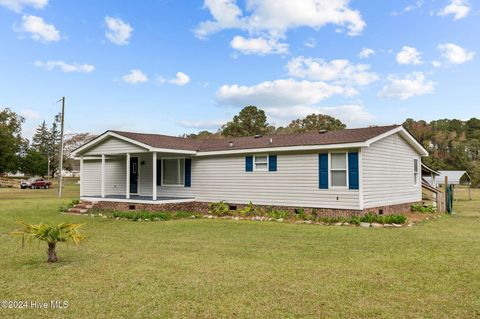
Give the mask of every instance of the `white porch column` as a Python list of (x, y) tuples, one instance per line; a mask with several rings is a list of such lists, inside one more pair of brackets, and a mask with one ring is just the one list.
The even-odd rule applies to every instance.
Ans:
[(129, 199), (130, 197), (130, 153), (127, 153), (126, 156), (126, 199)]
[(105, 155), (103, 154), (102, 153), (101, 171), (101, 197), (104, 198), (105, 196)]
[(153, 166), (152, 175), (153, 173), (152, 180), (152, 198), (155, 202), (157, 199), (157, 153), (155, 152), (153, 152), (152, 161), (153, 163), (152, 168)]
[(84, 177), (83, 168), (83, 162), (84, 160), (82, 155), (80, 158), (80, 197), (84, 196), (83, 195), (83, 175)]

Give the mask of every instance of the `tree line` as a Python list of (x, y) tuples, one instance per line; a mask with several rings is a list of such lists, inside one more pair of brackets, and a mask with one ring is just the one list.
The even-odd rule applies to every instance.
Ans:
[[(408, 119), (402, 124), (429, 152), (429, 156), (423, 159), (424, 163), (437, 170), (466, 170), (472, 178), (473, 185), (480, 186), (480, 119), (473, 118), (469, 120), (445, 119), (430, 121)], [(21, 130), (24, 118), (6, 107), (0, 113), (0, 173), (20, 171), (32, 176), (38, 175), (46, 176), (49, 170), (52, 178), (57, 171), (60, 136), (58, 128), (60, 115), (55, 116), (50, 125), (44, 121), (39, 125), (30, 141), (22, 137)], [(284, 126), (276, 127), (268, 123), (266, 114), (263, 110), (255, 106), (250, 105), (245, 107), (229, 121), (214, 131), (204, 131), (194, 134), (186, 134), (182, 136), (196, 139), (237, 137), (259, 135), (301, 133), (325, 130), (332, 131), (345, 129), (346, 125), (336, 118), (323, 114), (311, 114), (303, 118), (296, 119)], [(65, 169), (71, 169), (74, 162), (70, 155), (72, 151), (96, 136), (89, 133), (72, 134), (64, 141)]]
[[(59, 146), (61, 139), (59, 127), (60, 124), (61, 114), (57, 114), (52, 120), (51, 125), (44, 121), (38, 126), (33, 136), (31, 141), (22, 136), (22, 124), (26, 121), (23, 117), (8, 108), (4, 108), (0, 113), (0, 174), (20, 172), (30, 176), (54, 177), (59, 168)], [(95, 136), (88, 133), (82, 133), (80, 134), (74, 134), (65, 139), (64, 148), (64, 166), (66, 170), (72, 169), (74, 162), (70, 155), (71, 151)]]

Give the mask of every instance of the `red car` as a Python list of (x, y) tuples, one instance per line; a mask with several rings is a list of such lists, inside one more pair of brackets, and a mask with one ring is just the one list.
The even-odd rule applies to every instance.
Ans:
[(29, 188), (33, 189), (42, 188), (47, 189), (51, 187), (52, 185), (53, 184), (49, 181), (42, 178), (33, 178), (26, 181), (25, 181), (21, 183), (21, 187), (22, 189)]

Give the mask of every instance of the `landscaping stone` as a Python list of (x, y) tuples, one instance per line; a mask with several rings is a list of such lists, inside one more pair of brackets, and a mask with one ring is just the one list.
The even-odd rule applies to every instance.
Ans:
[(333, 225), (337, 226), (341, 226), (344, 224), (342, 222), (338, 222)]
[(280, 218), (275, 220), (278, 222), (282, 222), (285, 220), (282, 218)]
[(307, 224), (312, 224), (312, 221), (310, 220), (308, 220), (303, 223)]
[(361, 222), (359, 225), (361, 227), (370, 228), (371, 227), (370, 223)]
[(341, 225), (344, 226), (350, 226), (350, 223), (346, 222), (345, 222)]
[(390, 228), (395, 227), (391, 224), (384, 224), (384, 226), (383, 224), (384, 228)]
[(396, 228), (399, 228), (404, 227), (400, 224), (397, 224), (393, 223), (392, 226)]
[(409, 223), (408, 225), (407, 223), (407, 227), (409, 227), (413, 226), (413, 223)]
[(371, 226), (373, 228), (382, 228), (383, 226), (383, 224), (377, 223), (372, 223)]

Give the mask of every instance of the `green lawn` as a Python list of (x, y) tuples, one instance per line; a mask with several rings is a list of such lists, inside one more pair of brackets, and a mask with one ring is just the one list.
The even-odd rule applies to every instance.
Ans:
[[(78, 189), (70, 183), (65, 190), (66, 197), (59, 201), (55, 196), (55, 190), (22, 190), (0, 189), (0, 242), (2, 250), (0, 261), (0, 300), (69, 301), (69, 308), (60, 310), (0, 309), (0, 318), (161, 318), (165, 317), (188, 318), (298, 318), (302, 317), (317, 318), (480, 318), (480, 190), (474, 190), (474, 201), (460, 200), (456, 202), (456, 215), (400, 229), (377, 229), (223, 220), (188, 220), (161, 222), (135, 222), (59, 214), (56, 209), (78, 196)], [(20, 218), (31, 223), (43, 221), (59, 222), (64, 221), (85, 223), (84, 232), (89, 238), (79, 247), (59, 245), (58, 252), (60, 263), (46, 264), (45, 244), (22, 247), (18, 239), (10, 238), (7, 233), (16, 228), (15, 220)], [(466, 193), (462, 190), (457, 197), (465, 199)]]

